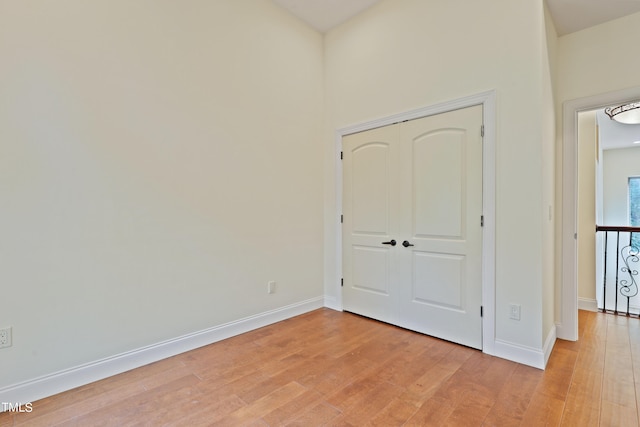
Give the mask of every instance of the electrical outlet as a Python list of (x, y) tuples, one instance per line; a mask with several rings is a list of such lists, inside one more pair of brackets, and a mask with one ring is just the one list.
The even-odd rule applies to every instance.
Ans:
[(270, 294), (272, 294), (276, 292), (276, 282), (274, 281), (269, 281), (268, 283), (268, 287), (267, 292)]
[(521, 318), (521, 306), (518, 304), (511, 304), (509, 305), (510, 313), (509, 318), (514, 320), (518, 320), (518, 322)]
[(0, 329), (0, 348), (10, 347), (12, 345), (11, 328), (12, 327), (7, 327), (9, 328), (4, 328)]

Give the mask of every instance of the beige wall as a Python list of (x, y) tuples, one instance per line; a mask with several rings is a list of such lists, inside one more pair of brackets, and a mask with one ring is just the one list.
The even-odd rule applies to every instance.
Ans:
[(542, 136), (541, 140), (542, 150), (542, 204), (541, 209), (543, 233), (542, 252), (543, 273), (542, 282), (542, 338), (546, 340), (550, 335), (555, 325), (555, 231), (556, 220), (554, 215), (555, 191), (555, 143), (556, 135), (555, 94), (557, 59), (557, 35), (554, 24), (545, 3), (542, 39), (541, 65), (542, 81)]
[(603, 154), (603, 225), (611, 225), (620, 226), (629, 225), (629, 209), (628, 186), (628, 178), (640, 176), (640, 147), (605, 150)]
[(637, 41), (640, 36), (640, 12), (632, 15), (560, 37), (558, 47), (558, 102), (562, 102), (575, 99), (640, 86), (640, 77), (637, 72), (640, 62), (640, 57), (629, 53), (637, 50)]
[(595, 254), (596, 195), (596, 142), (597, 138), (596, 115), (595, 111), (579, 113), (578, 118), (578, 210), (580, 214), (578, 218), (578, 298), (592, 300), (596, 299)]
[[(322, 37), (268, 0), (190, 1), (65, 0), (53, 2), (0, 0), (0, 296), (0, 326), (13, 326), (13, 347), (0, 351), (1, 387), (323, 295), (322, 151), (319, 137), (322, 124)], [(277, 294), (266, 295), (268, 280), (278, 281)]]
[[(543, 2), (483, 1), (457, 1), (392, 0), (381, 2), (364, 13), (327, 34), (325, 51), (326, 65), (326, 167), (327, 279), (335, 278), (337, 269), (330, 255), (336, 241), (335, 217), (336, 183), (334, 132), (340, 128), (493, 89), (497, 92), (497, 174), (496, 333), (496, 337), (501, 341), (535, 349), (541, 348), (546, 330), (553, 326), (553, 294), (543, 289), (543, 282), (549, 274), (552, 290), (553, 255), (546, 257), (542, 252), (553, 251), (553, 239), (542, 237), (553, 234), (553, 223), (548, 218), (548, 206), (553, 204), (553, 159), (547, 151), (553, 152), (553, 104), (545, 35)], [(509, 303), (522, 304), (522, 320), (518, 322), (508, 318)], [(327, 294), (334, 297), (337, 289), (332, 279), (326, 283)], [(549, 298), (548, 307), (543, 302), (543, 298)]]

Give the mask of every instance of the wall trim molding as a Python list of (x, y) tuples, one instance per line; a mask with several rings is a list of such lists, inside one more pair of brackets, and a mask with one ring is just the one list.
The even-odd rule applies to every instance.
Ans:
[(338, 302), (336, 298), (332, 296), (325, 295), (324, 298), (324, 306), (327, 308), (337, 311), (343, 311), (343, 310), (340, 303), (339, 305)]
[(95, 361), (6, 387), (0, 388), (0, 402), (26, 403), (31, 402), (152, 363), (256, 329), (324, 307), (324, 297), (320, 296), (275, 309), (188, 334), (130, 351)]
[(498, 339), (495, 340), (495, 356), (513, 361), (540, 369), (544, 370), (550, 356), (556, 340), (556, 328), (554, 325), (546, 338), (544, 346), (540, 349), (526, 346)]
[(578, 300), (578, 309), (581, 310), (596, 312), (598, 311), (596, 299), (584, 298), (579, 297)]
[(557, 339), (557, 329), (555, 325), (551, 329), (544, 344), (543, 349), (544, 359), (543, 361), (544, 365), (543, 370), (546, 366), (554, 346)]

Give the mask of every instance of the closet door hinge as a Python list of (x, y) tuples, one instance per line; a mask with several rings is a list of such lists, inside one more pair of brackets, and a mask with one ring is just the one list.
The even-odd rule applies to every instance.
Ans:
[(343, 160), (343, 153), (341, 150), (340, 155), (340, 159)]
[(345, 279), (341, 278), (341, 287), (345, 286), (344, 285), (344, 280)]
[(484, 225), (484, 217), (482, 214), (481, 217), (480, 224), (482, 228)]
[(344, 215), (341, 215), (340, 221), (341, 220), (340, 222), (343, 223), (344, 219)]
[(483, 317), (483, 306), (481, 306), (480, 309), (480, 316)]
[(484, 129), (484, 125), (481, 125), (481, 130), (480, 134), (481, 132), (481, 137), (484, 137), (484, 133), (485, 133)]

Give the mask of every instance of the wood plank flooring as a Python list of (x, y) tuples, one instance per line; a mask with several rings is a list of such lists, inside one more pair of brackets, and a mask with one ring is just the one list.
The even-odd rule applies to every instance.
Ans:
[(579, 312), (580, 338), (578, 342), (557, 341), (546, 371), (485, 355), (481, 352), (350, 314), (322, 309), (35, 402), (31, 413), (0, 413), (0, 426), (274, 426), (278, 425), (299, 426), (330, 425), (335, 426), (543, 426), (638, 426), (640, 398), (640, 320), (592, 312)]

